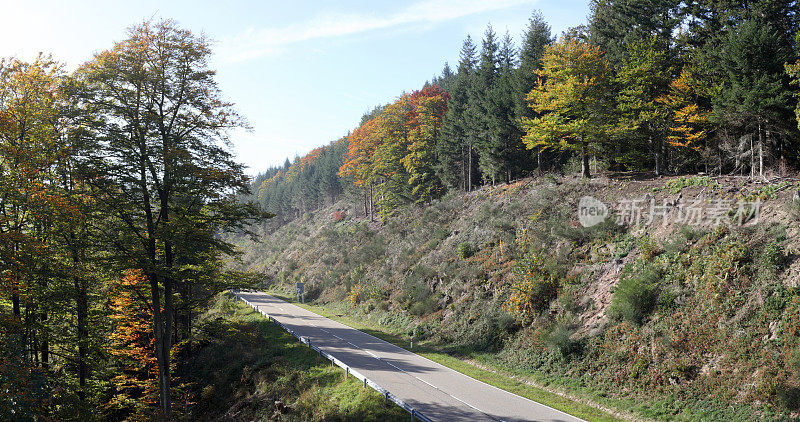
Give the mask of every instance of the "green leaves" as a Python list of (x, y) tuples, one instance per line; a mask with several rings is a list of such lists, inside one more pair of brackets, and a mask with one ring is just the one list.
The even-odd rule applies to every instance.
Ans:
[[(612, 74), (608, 63), (599, 49), (586, 43), (570, 39), (563, 39), (546, 49), (543, 61), (543, 68), (537, 72), (539, 78), (539, 85), (529, 93), (527, 98), (531, 107), (541, 117), (521, 119), (526, 132), (522, 140), (529, 149), (550, 149), (580, 151), (586, 162), (589, 147), (595, 147), (609, 138), (613, 123), (612, 119), (613, 103), (611, 93)], [(588, 165), (584, 165), (584, 175), (588, 177)]]

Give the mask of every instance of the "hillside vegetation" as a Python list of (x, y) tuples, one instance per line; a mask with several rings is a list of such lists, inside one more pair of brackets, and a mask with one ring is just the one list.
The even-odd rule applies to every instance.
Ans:
[[(239, 239), (245, 267), (265, 273), (267, 284), (289, 287), (299, 281), (306, 282), (307, 298), (347, 312), (450, 353), (534, 376), (544, 384), (646, 417), (683, 420), (703, 418), (721, 419), (790, 418), (800, 406), (800, 353), (797, 322), (800, 315), (800, 265), (797, 260), (800, 207), (793, 198), (800, 184), (787, 179), (756, 183), (743, 178), (676, 177), (650, 180), (598, 179), (549, 176), (480, 189), (464, 195), (448, 195), (425, 206), (409, 206), (380, 222), (371, 222), (358, 204), (340, 202), (284, 225), (262, 227), (259, 244)], [(604, 223), (585, 228), (578, 222), (577, 201), (588, 194), (613, 207), (631, 198), (675, 205), (665, 222), (614, 224), (619, 211)], [(679, 207), (691, 204), (726, 204), (724, 225), (676, 223)], [(758, 207), (758, 221), (752, 209), (742, 216), (740, 206)]]

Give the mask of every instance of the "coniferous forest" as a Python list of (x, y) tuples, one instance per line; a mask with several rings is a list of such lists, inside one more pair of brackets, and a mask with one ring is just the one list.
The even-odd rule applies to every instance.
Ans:
[[(211, 66), (212, 42), (168, 19), (132, 25), (125, 37), (74, 70), (44, 53), (30, 62), (8, 57), (0, 61), (0, 420), (187, 420), (229, 418), (225, 398), (236, 396), (244, 408), (294, 396), (297, 420), (317, 419), (354, 420), (373, 408), (375, 421), (408, 416), (379, 406), (384, 398), (359, 392), (357, 408), (330, 404), (327, 383), (335, 375), (317, 367), (313, 356), (292, 349), (289, 336), (245, 314), (220, 293), (263, 283), (263, 274), (237, 270), (238, 240), (255, 239), (258, 226), (269, 220), (276, 230), (347, 197), (374, 226), (419, 210), (446, 197), (504, 185), (532, 176), (578, 174), (584, 179), (620, 174), (653, 178), (678, 175), (743, 176), (757, 180), (800, 173), (800, 7), (796, 0), (591, 0), (587, 23), (555, 35), (545, 16), (534, 10), (523, 34), (499, 33), (489, 24), (483, 33), (466, 35), (456, 64), (445, 63), (440, 74), (366, 113), (347, 135), (250, 178), (231, 150), (231, 133), (249, 124), (223, 96)], [(520, 311), (529, 327), (561, 293), (540, 256), (525, 255), (528, 272), (518, 276), (545, 281), (546, 294), (530, 293), (538, 302)], [(357, 305), (365, 268), (361, 266), (341, 276)], [(418, 298), (419, 316), (440, 311), (426, 287)], [(467, 242), (457, 245), (461, 261), (483, 256)], [(636, 314), (614, 329), (634, 331), (646, 316)], [(236, 388), (237, 384), (271, 389), (256, 399)], [(778, 403), (777, 388), (747, 402)], [(800, 390), (792, 383), (791, 413), (798, 409)], [(647, 299), (648, 313), (657, 308), (655, 287)], [(562, 335), (562, 343), (572, 348), (572, 332)], [(564, 230), (587, 244), (591, 238)], [(706, 248), (691, 257), (700, 262)]]

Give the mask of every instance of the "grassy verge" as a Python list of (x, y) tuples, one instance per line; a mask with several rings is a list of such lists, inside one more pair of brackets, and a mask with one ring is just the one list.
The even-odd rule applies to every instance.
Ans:
[(365, 388), (354, 377), (346, 377), (340, 368), (331, 366), (328, 360), (322, 358), (273, 323), (231, 295), (218, 296), (216, 304), (201, 318), (198, 338), (186, 353), (182, 379), (189, 380), (196, 399), (188, 419), (195, 420), (217, 420), (345, 421), (354, 420), (383, 421), (406, 421), (409, 417), (405, 411), (392, 403), (384, 404), (383, 396), (369, 388)]
[[(607, 411), (564, 395), (555, 393), (531, 384), (531, 380), (527, 380), (519, 374), (514, 374), (502, 368), (497, 367), (482, 359), (479, 366), (444, 352), (431, 345), (424, 342), (420, 343), (414, 343), (413, 352), (483, 382), (589, 421), (619, 421), (624, 419)], [(274, 296), (293, 303), (306, 309), (367, 333), (393, 344), (406, 349), (410, 346), (408, 337), (404, 336), (385, 327), (370, 323), (367, 319), (356, 320), (348, 316), (343, 306), (328, 305), (324, 308), (313, 304), (300, 304), (283, 290), (273, 289), (268, 292)]]

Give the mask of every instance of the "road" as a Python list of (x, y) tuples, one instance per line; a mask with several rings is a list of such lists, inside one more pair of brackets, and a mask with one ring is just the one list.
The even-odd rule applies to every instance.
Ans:
[(356, 370), (432, 420), (439, 421), (500, 421), (511, 422), (522, 421), (577, 422), (581, 419), (479, 381), (392, 344), (264, 293), (252, 291), (238, 291), (237, 296), (270, 316), (298, 335), (309, 339), (312, 344)]

